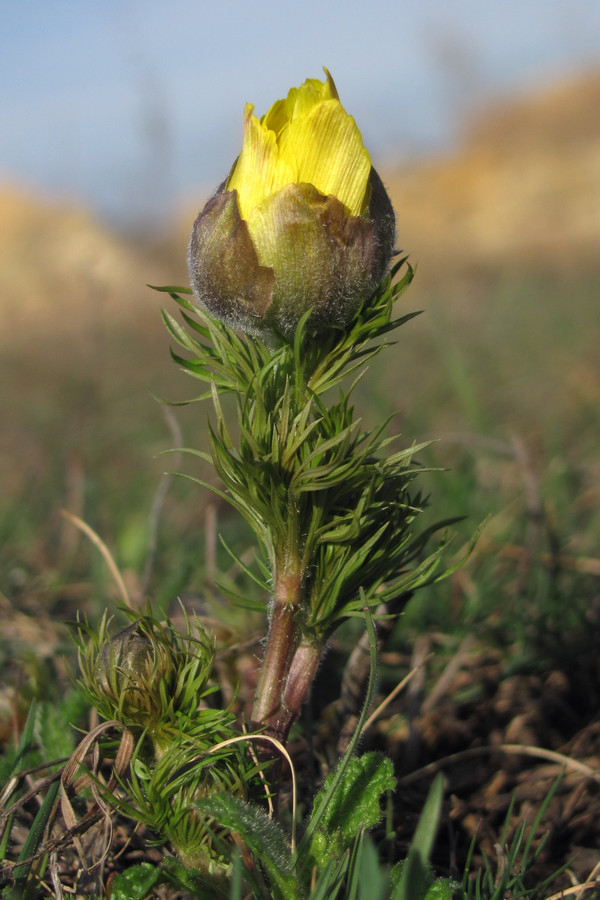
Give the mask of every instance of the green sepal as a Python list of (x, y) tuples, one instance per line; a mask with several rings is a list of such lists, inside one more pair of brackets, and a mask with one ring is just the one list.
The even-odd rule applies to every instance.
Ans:
[(176, 299), (178, 299), (178, 294), (193, 295), (193, 291), (190, 287), (174, 286), (158, 286), (147, 283), (147, 287), (158, 292), (167, 292)]

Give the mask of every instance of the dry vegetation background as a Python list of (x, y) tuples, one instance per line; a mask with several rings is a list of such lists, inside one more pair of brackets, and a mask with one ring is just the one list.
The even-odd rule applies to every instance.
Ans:
[[(533, 530), (551, 531), (559, 545), (553, 558), (585, 577), (590, 616), (600, 617), (599, 497), (600, 345), (600, 73), (591, 73), (491, 108), (467, 126), (461, 144), (445, 157), (414, 161), (383, 173), (397, 212), (399, 242), (417, 266), (417, 278), (403, 301), (403, 312), (423, 308), (427, 312), (402, 330), (396, 347), (376, 363), (359, 400), (374, 421), (396, 409), (408, 439), (441, 436), (434, 461), (455, 468), (439, 485), (444, 514), (468, 512), (471, 529), (487, 511), (493, 516), (472, 562), (453, 584), (453, 604), (467, 606), (484, 591), (477, 581), (482, 559), (495, 556), (524, 567), (530, 552), (553, 555), (546, 543), (528, 544)], [(62, 623), (80, 609), (93, 613), (113, 592), (92, 549), (58, 514), (63, 507), (87, 520), (108, 542), (135, 595), (147, 556), (149, 520), (153, 494), (169, 461), (157, 455), (175, 441), (152, 392), (176, 401), (200, 392), (171, 364), (159, 310), (163, 299), (145, 284), (186, 284), (185, 250), (192, 219), (204, 200), (200, 196), (162, 238), (151, 243), (111, 233), (86, 210), (36, 197), (8, 184), (0, 188), (0, 513), (0, 673), (0, 737), (9, 738), (15, 719), (50, 670), (67, 642)], [(577, 730), (557, 735), (539, 713), (545, 704), (569, 703), (569, 686), (556, 675), (550, 700), (543, 680), (518, 689), (508, 681), (486, 709), (486, 734), (481, 717), (462, 734), (441, 696), (422, 717), (422, 738), (432, 755), (440, 742), (450, 748), (497, 733), (497, 740), (545, 742), (558, 747)], [(192, 584), (203, 590), (192, 563), (205, 566), (205, 496), (176, 485), (169, 494), (160, 525), (166, 546), (158, 553), (153, 590), (165, 602)], [(196, 405), (175, 411), (184, 442), (204, 446), (204, 410)], [(488, 649), (473, 656), (471, 677), (493, 685), (505, 669)], [(589, 693), (589, 707), (600, 697), (600, 673), (597, 667), (577, 689)], [(600, 766), (597, 738), (584, 747), (588, 764)], [(446, 696), (465, 685), (447, 678)], [(522, 515), (521, 524), (506, 536), (507, 523)], [(389, 747), (403, 742), (392, 734)], [(552, 715), (565, 718), (559, 704)]]

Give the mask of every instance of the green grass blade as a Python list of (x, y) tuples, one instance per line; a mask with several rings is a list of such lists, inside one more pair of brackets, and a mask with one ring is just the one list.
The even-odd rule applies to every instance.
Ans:
[(427, 888), (426, 870), (424, 868), (419, 855), (413, 842), (410, 850), (401, 875), (400, 880), (394, 889), (391, 895), (391, 900), (424, 900), (425, 895)]
[(417, 847), (422, 863), (425, 864), (429, 861), (439, 823), (443, 798), (443, 777), (440, 772), (436, 777), (430, 790), (417, 826), (412, 844)]
[(434, 781), (423, 808), (400, 879), (391, 896), (391, 900), (421, 900), (426, 894), (428, 887), (428, 865), (439, 822), (443, 797), (443, 777), (440, 772)]
[[(17, 861), (27, 860), (35, 854), (41, 843), (60, 789), (60, 782), (58, 779), (49, 786), (48, 791), (31, 827)], [(30, 861), (14, 868), (14, 876), (17, 881), (23, 881), (29, 873), (32, 864)]]
[(33, 700), (30, 707), (23, 731), (20, 738), (13, 760), (10, 763), (10, 756), (8, 752), (3, 760), (2, 771), (2, 780), (8, 783), (11, 779), (15, 779), (13, 790), (5, 797), (5, 806), (8, 807), (18, 785), (18, 781), (17, 777), (20, 770), (24, 767), (24, 763), (28, 753), (30, 752), (34, 745), (34, 730), (37, 718), (37, 705), (35, 700)]
[(319, 872), (316, 883), (310, 894), (310, 900), (335, 900), (346, 879), (349, 862), (349, 857), (348, 853), (344, 853), (342, 857), (338, 860), (331, 859)]
[(11, 778), (17, 773), (22, 766), (27, 754), (32, 748), (34, 741), (34, 731), (37, 714), (37, 705), (35, 700), (33, 700), (30, 707), (25, 725), (20, 739), (10, 775)]
[(361, 830), (353, 846), (349, 861), (347, 883), (345, 894), (345, 900), (355, 900), (359, 895), (359, 891), (361, 882), (362, 864), (364, 852), (364, 845), (365, 835), (364, 830)]

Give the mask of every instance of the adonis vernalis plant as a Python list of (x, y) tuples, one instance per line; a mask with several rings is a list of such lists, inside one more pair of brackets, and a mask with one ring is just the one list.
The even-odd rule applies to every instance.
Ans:
[[(428, 538), (441, 526), (419, 533), (414, 523), (426, 500), (412, 484), (420, 469), (414, 458), (420, 447), (397, 449), (384, 427), (364, 432), (351, 404), (353, 382), (370, 357), (384, 348), (388, 334), (412, 316), (392, 320), (392, 306), (412, 280), (412, 268), (402, 259), (388, 272), (395, 239), (395, 216), (354, 121), (343, 108), (329, 72), (324, 83), (311, 79), (274, 104), (259, 121), (246, 106), (242, 150), (225, 182), (196, 219), (188, 253), (193, 301), (183, 300), (184, 291), (170, 290), (182, 307), (188, 332), (166, 315), (169, 332), (192, 356), (175, 358), (190, 374), (210, 384), (215, 414), (209, 455), (226, 489), (217, 491), (239, 510), (255, 531), (272, 578), (263, 587), (269, 597), (269, 633), (254, 704), (253, 723), (284, 740), (311, 686), (328, 638), (343, 620), (390, 601), (396, 613), (413, 590), (439, 577), (440, 547), (427, 554)], [(236, 395), (238, 443), (234, 442), (219, 399), (224, 392)], [(197, 305), (210, 312), (203, 325), (196, 320)]]

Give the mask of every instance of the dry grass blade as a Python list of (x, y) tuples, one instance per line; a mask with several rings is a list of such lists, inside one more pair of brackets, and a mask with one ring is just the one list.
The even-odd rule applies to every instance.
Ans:
[(55, 851), (59, 851), (73, 844), (76, 837), (84, 833), (104, 818), (104, 812), (94, 807), (87, 812), (72, 828), (68, 829), (57, 837), (50, 840), (37, 851), (35, 855), (26, 860), (21, 861), (19, 864), (34, 862), (42, 856), (51, 853)]
[[(91, 870), (102, 864), (108, 852), (112, 830), (112, 822), (109, 811), (99, 793), (96, 782), (100, 756), (97, 752), (97, 741), (102, 734), (111, 729), (118, 728), (122, 730), (122, 736), (107, 787), (108, 792), (113, 790), (119, 777), (124, 773), (131, 759), (135, 744), (132, 733), (117, 721), (112, 720), (100, 724), (84, 737), (65, 766), (61, 776), (61, 811), (66, 828), (73, 833), (73, 841), (83, 862), (84, 852), (77, 833), (77, 819), (69, 797), (69, 787), (73, 787), (76, 792), (91, 785), (96, 807), (106, 823), (109, 835), (105, 843), (105, 849), (100, 858), (90, 867), (85, 867)], [(94, 762), (91, 774), (86, 774), (73, 781), (83, 764), (85, 758), (91, 749), (94, 749)]]
[[(4, 818), (8, 813), (3, 812), (5, 804), (20, 780), (35, 773), (56, 766), (66, 763), (69, 757), (63, 757), (49, 762), (38, 763), (37, 765), (28, 767), (17, 772), (12, 776), (5, 786), (0, 797), (0, 823)], [(44, 790), (46, 785), (60, 776), (60, 771), (51, 776), (43, 782)], [(30, 798), (36, 791), (40, 790), (39, 785), (27, 794)], [(17, 802), (22, 803), (22, 798)], [(17, 804), (16, 805), (12, 808), (16, 808)]]
[(578, 772), (584, 776), (600, 783), (600, 772), (581, 762), (557, 752), (538, 747), (518, 744), (497, 744), (471, 748), (452, 754), (409, 773), (398, 780), (398, 785), (407, 785), (435, 773), (448, 765), (458, 761), (499, 752), (514, 755), (522, 755), (549, 760), (568, 769)]
[[(297, 796), (297, 787), (294, 764), (284, 745), (277, 739), (268, 735), (255, 734), (253, 735), (242, 735), (227, 739), (213, 746), (208, 752), (213, 753), (226, 746), (245, 741), (265, 741), (275, 747), (286, 760), (290, 769), (292, 781), (292, 821), (291, 846), (292, 853), (295, 853), (296, 843), (296, 818)], [(268, 792), (268, 786), (265, 785), (267, 793), (267, 800), (271, 817), (273, 816), (274, 810), (271, 798)]]
[(63, 900), (64, 896), (63, 887), (60, 880), (58, 865), (58, 856), (55, 850), (54, 852), (50, 853), (48, 867), (49, 865), (49, 872), (53, 887), (56, 900)]
[[(33, 787), (16, 800), (0, 817), (0, 835), (2, 834), (7, 822), (16, 811), (24, 806), (33, 798), (40, 794), (44, 793), (50, 785), (61, 777), (61, 772), (59, 771)], [(18, 780), (18, 775), (14, 777)]]
[(457, 651), (452, 657), (429, 694), (422, 703), (421, 712), (425, 714), (435, 707), (438, 702), (448, 691), (455, 677), (458, 673), (475, 643), (475, 639), (472, 635), (468, 635), (461, 643)]
[(123, 603), (131, 610), (132, 606), (126, 586), (115, 562), (108, 548), (99, 536), (90, 526), (77, 516), (63, 509), (60, 513), (81, 530), (100, 551), (114, 580)]
[[(406, 686), (416, 674), (420, 670), (420, 665), (412, 669), (392, 690), (367, 719), (361, 731), (361, 735), (364, 734), (373, 723), (393, 700)], [(424, 665), (430, 657), (429, 655), (425, 661), (421, 664)]]
[(127, 837), (122, 846), (117, 853), (115, 853), (113, 858), (115, 861), (125, 854), (129, 848), (135, 836), (139, 831), (141, 827), (142, 823), (140, 822), (136, 822), (131, 833)]
[[(98, 771), (100, 762), (97, 747), (98, 738), (109, 729), (118, 728), (122, 731), (122, 738), (112, 768), (111, 777), (107, 786), (107, 791), (113, 790), (129, 764), (135, 745), (132, 733), (116, 721), (108, 721), (99, 725), (84, 737), (62, 769), (53, 774), (21, 796), (0, 818), (0, 834), (15, 811), (27, 804), (31, 799), (46, 792), (50, 785), (60, 779), (61, 785), (60, 801), (56, 802), (48, 822), (53, 821), (59, 804), (66, 830), (61, 834), (42, 843), (31, 857), (19, 861), (10, 867), (27, 865), (48, 854), (50, 860), (58, 851), (73, 843), (83, 864), (85, 854), (79, 837), (104, 818), (110, 834), (112, 826), (109, 810), (104, 803), (97, 788)], [(77, 819), (68, 793), (77, 793), (91, 785), (95, 803), (81, 819)], [(90, 750), (94, 750), (94, 761), (91, 772), (77, 776)], [(110, 839), (106, 840), (104, 854), (91, 866), (86, 868), (90, 871), (103, 863), (110, 845)], [(50, 866), (50, 876), (54, 883), (53, 870)]]
[(593, 880), (595, 881), (588, 881), (562, 890), (546, 898), (546, 900), (561, 900), (567, 896), (576, 895), (576, 900), (585, 892), (595, 888), (597, 891), (600, 887), (599, 881)]

